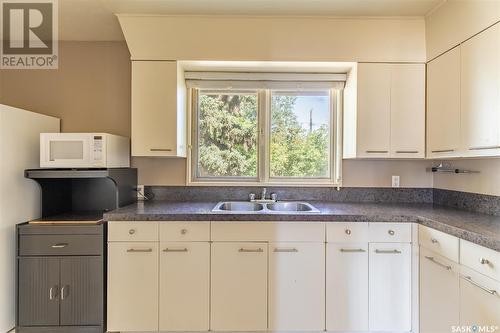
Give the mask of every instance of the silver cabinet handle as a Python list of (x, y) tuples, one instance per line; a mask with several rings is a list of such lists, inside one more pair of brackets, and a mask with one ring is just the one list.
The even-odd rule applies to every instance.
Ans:
[(436, 239), (434, 238), (432, 238), (430, 239), (432, 244), (436, 244), (440, 242)]
[(131, 235), (135, 234), (136, 230), (134, 229), (130, 229), (129, 232), (130, 236)]
[(263, 252), (263, 249), (262, 248), (252, 249), (245, 248), (241, 248), (237, 251), (243, 253), (258, 253)]
[[(61, 296), (61, 300), (67, 299), (66, 298), (68, 295), (69, 297), (69, 285), (66, 285), (62, 287), (60, 292)], [(68, 293), (65, 293), (66, 289), (68, 290)]]
[(488, 293), (492, 295), (496, 295), (497, 293), (497, 291), (492, 289), (487, 288), (474, 281), (470, 276), (461, 276), (462, 278), (470, 283), (475, 286)]
[(366, 150), (366, 153), (388, 153), (388, 151), (386, 150)]
[(453, 152), (456, 150), (454, 149), (443, 149), (439, 150), (433, 150), (430, 152), (435, 153), (440, 153)]
[(396, 235), (395, 234), (395, 231), (393, 230), (388, 230), (388, 234), (392, 236)]
[(377, 249), (376, 248), (375, 253), (380, 254), (401, 254), (401, 251), (396, 249), (390, 250), (381, 250)]
[(358, 249), (348, 249), (342, 248), (341, 247), (340, 252), (347, 253), (362, 253), (367, 251), (365, 250), (360, 248)]
[(173, 150), (169, 148), (151, 148), (150, 151), (155, 152), (170, 152)]
[(53, 248), (64, 248), (68, 246), (70, 244), (66, 243), (58, 243), (51, 246)]
[(406, 154), (415, 154), (420, 152), (416, 150), (397, 150), (396, 153), (403, 154), (403, 153)]
[(144, 249), (139, 249), (131, 248), (126, 250), (128, 251), (126, 252), (133, 253), (148, 253), (153, 251), (153, 249), (152, 248)]
[(162, 251), (165, 252), (188, 252), (188, 248), (175, 249), (173, 248), (166, 248)]
[(491, 262), (487, 259), (485, 258), (481, 258), (480, 257), (479, 262), (484, 265), (489, 265), (490, 263)]
[(469, 150), (485, 150), (496, 149), (500, 149), (500, 146), (496, 145), (492, 145), (494, 146), (482, 146), (474, 147), (470, 147)]
[(352, 231), (349, 229), (345, 229), (345, 233), (348, 235), (351, 235)]
[(180, 233), (183, 235), (187, 234), (188, 230), (186, 229), (181, 229)]
[(446, 265), (435, 260), (435, 258), (430, 256), (425, 256), (425, 258), (436, 264), (441, 267), (447, 269), (445, 270), (450, 270), (453, 268), (451, 267), (452, 266)]
[(57, 298), (57, 293), (58, 287), (57, 285), (52, 287), (49, 290), (49, 300), (53, 300)]
[(299, 252), (297, 248), (276, 248), (275, 247), (274, 252), (279, 253), (294, 253)]

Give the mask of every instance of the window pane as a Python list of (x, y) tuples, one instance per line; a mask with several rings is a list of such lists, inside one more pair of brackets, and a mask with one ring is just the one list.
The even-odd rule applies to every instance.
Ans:
[(271, 131), (270, 154), (270, 177), (307, 177), (328, 178), (330, 174), (330, 136), (331, 125), (330, 96), (329, 91), (307, 92), (283, 92), (273, 91), (271, 99)]
[(198, 177), (257, 177), (257, 140), (258, 128), (257, 124), (258, 104), (257, 93), (204, 92), (200, 91), (199, 97), (198, 144)]

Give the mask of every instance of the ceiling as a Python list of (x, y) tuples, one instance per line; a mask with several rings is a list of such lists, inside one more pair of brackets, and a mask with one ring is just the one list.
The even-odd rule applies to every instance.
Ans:
[(124, 40), (115, 13), (128, 14), (186, 15), (258, 15), (281, 16), (404, 16), (423, 16), (446, 0), (59, 0), (59, 34), (61, 40), (91, 41)]

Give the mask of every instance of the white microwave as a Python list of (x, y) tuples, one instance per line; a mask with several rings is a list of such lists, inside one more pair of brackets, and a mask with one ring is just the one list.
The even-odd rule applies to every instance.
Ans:
[(129, 138), (103, 133), (40, 133), (40, 168), (105, 168), (130, 167), (130, 145)]

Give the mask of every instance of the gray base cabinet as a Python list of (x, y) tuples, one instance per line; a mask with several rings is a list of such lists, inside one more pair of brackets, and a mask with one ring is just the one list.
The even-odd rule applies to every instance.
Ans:
[[(17, 332), (104, 332), (104, 259), (103, 255), (104, 237), (103, 226), (38, 226), (22, 224), (18, 228), (18, 281)], [(80, 233), (79, 238), (84, 240), (87, 236), (91, 241), (75, 242), (71, 241)], [(23, 252), (27, 248), (39, 248), (39, 256), (35, 251)], [(96, 236), (101, 238), (103, 242), (95, 242)]]

